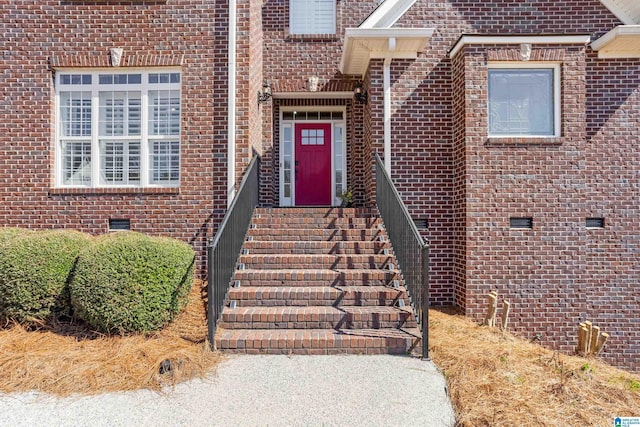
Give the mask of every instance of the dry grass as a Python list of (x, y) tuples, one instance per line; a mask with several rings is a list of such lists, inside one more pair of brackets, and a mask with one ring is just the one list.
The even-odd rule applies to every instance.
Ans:
[(430, 332), (431, 358), (444, 371), (459, 426), (604, 426), (613, 425), (614, 416), (640, 416), (640, 377), (612, 367), (595, 359), (562, 355), (499, 330), (481, 326), (462, 316), (440, 311), (430, 310)]
[[(638, 416), (640, 405), (640, 378), (593, 359), (561, 355), (498, 330), (480, 326), (463, 316), (432, 310), (430, 314), (430, 330), (431, 358), (445, 373), (459, 426), (610, 426), (614, 416)], [(220, 354), (209, 351), (201, 282), (196, 282), (187, 309), (165, 330), (149, 336), (105, 336), (93, 333), (81, 325), (60, 324), (34, 331), (15, 326), (0, 331), (0, 392), (8, 392), (36, 390), (62, 396), (74, 393), (93, 394), (104, 392), (134, 390), (142, 388), (160, 390), (163, 386), (203, 376), (212, 370), (221, 359)], [(172, 361), (172, 371), (160, 375), (159, 366), (167, 359)]]
[[(207, 329), (202, 293), (204, 284), (197, 280), (193, 287), (187, 308), (170, 326), (152, 335), (104, 336), (90, 331), (82, 325), (58, 324), (30, 332), (19, 325), (0, 330), (0, 392), (10, 392), (36, 390), (62, 396), (74, 393), (93, 394), (110, 391), (124, 391), (144, 388), (158, 390), (166, 385), (204, 376), (220, 361), (220, 355), (210, 351), (206, 341)], [(171, 371), (160, 375), (159, 369), (164, 360), (171, 360)]]

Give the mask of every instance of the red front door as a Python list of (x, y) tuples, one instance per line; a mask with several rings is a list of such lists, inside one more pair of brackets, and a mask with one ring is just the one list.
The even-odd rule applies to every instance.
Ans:
[(295, 129), (295, 205), (331, 205), (331, 124), (296, 124)]

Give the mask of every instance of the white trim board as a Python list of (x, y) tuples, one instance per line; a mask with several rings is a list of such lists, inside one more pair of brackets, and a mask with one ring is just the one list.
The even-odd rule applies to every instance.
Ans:
[(592, 38), (588, 35), (552, 35), (518, 36), (493, 36), (471, 35), (462, 35), (449, 53), (451, 59), (466, 45), (500, 45), (539, 44), (580, 44), (585, 45), (589, 43)]
[(591, 48), (598, 53), (598, 58), (640, 58), (640, 25), (622, 25), (616, 27), (598, 39), (591, 43)]
[(385, 0), (360, 24), (359, 28), (367, 29), (378, 28), (390, 28), (415, 4), (416, 0)]

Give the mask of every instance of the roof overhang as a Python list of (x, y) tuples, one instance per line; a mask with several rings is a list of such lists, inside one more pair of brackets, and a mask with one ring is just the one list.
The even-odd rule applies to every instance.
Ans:
[(585, 45), (590, 42), (590, 35), (538, 35), (498, 36), (493, 35), (489, 36), (477, 35), (462, 35), (449, 53), (451, 59), (466, 45), (507, 45), (529, 44), (533, 45), (538, 44), (552, 45), (557, 44), (568, 44)]
[(393, 58), (414, 59), (426, 46), (433, 34), (434, 28), (348, 28), (345, 32), (344, 45), (339, 69), (342, 74), (351, 75), (364, 75), (371, 59)]
[(602, 4), (606, 7), (625, 25), (635, 25), (640, 24), (640, 1), (636, 0), (600, 0)]
[(417, 0), (385, 0), (376, 8), (374, 12), (365, 19), (359, 26), (359, 28), (389, 28), (393, 26), (407, 11)]
[(640, 25), (622, 25), (616, 27), (592, 43), (591, 46), (593, 50), (598, 52), (598, 58), (640, 58)]

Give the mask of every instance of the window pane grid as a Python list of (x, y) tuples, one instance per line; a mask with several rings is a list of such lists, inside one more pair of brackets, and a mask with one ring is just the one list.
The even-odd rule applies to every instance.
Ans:
[(178, 91), (149, 91), (149, 131), (151, 135), (179, 135), (180, 131), (180, 99)]
[(128, 136), (141, 134), (141, 93), (136, 91), (134, 92), (100, 92), (100, 136)]
[(324, 145), (324, 129), (303, 129), (301, 132), (301, 145)]
[[(133, 73), (110, 73), (102, 71), (88, 74), (60, 74), (58, 80), (58, 113), (59, 163), (58, 182), (65, 186), (124, 186), (175, 185), (179, 183), (180, 167), (180, 87), (181, 77), (179, 72)], [(143, 122), (143, 99), (148, 106), (147, 116)], [(146, 172), (141, 168), (145, 164)]]
[(168, 183), (177, 182), (179, 179), (179, 141), (152, 141), (151, 160), (151, 178), (153, 183)]
[(66, 185), (77, 185), (86, 186), (91, 184), (91, 141), (62, 141), (62, 167), (63, 183)]
[(60, 102), (61, 132), (62, 136), (91, 136), (91, 92), (62, 92), (60, 95)]
[(101, 175), (103, 184), (112, 185), (132, 185), (139, 184), (140, 178), (140, 143), (131, 141), (101, 141)]

